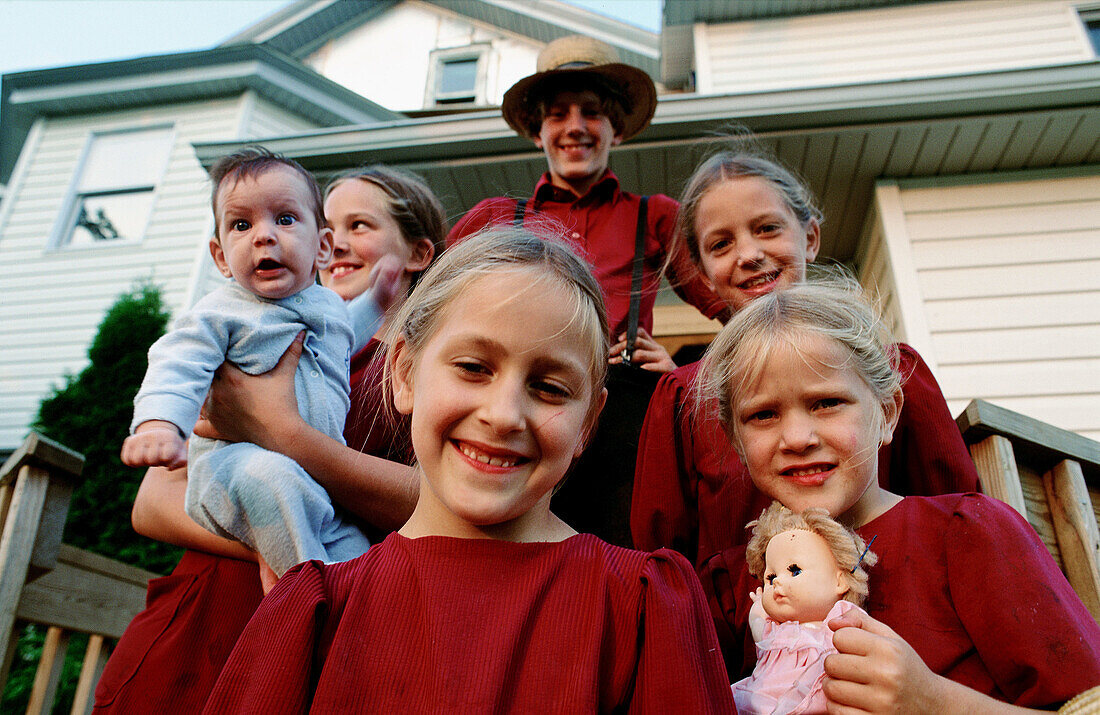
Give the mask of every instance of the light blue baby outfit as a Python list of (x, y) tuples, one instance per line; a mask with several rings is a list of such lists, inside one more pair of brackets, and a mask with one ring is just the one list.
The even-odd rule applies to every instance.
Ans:
[[(184, 435), (191, 434), (216, 369), (227, 360), (249, 374), (260, 374), (272, 369), (300, 331), (306, 330), (302, 356), (295, 375), (295, 388), (300, 414), (312, 426), (340, 442), (349, 405), (349, 357), (368, 342), (383, 318), (375, 301), (366, 293), (347, 304), (334, 292), (317, 284), (281, 300), (263, 300), (231, 281), (198, 301), (149, 351), (149, 367), (137, 397), (131, 431), (146, 420), (166, 420), (178, 426)], [(231, 443), (192, 436), (189, 445), (186, 511), (197, 522), (214, 533), (238, 540), (258, 552), (278, 575), (301, 561), (316, 559), (331, 563), (363, 554), (371, 544), (358, 528), (339, 517), (327, 493), (294, 460), (251, 443)]]

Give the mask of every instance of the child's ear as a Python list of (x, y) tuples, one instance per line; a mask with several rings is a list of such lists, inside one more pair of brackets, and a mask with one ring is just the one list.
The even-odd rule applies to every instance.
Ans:
[(573, 457), (574, 460), (578, 459), (588, 444), (598, 422), (599, 416), (606, 403), (607, 395), (607, 388), (602, 388), (600, 393), (595, 399), (596, 404), (592, 406), (588, 424), (585, 428), (584, 433), (575, 450)]
[(814, 261), (820, 249), (820, 225), (817, 219), (811, 218), (806, 227), (806, 262), (810, 263)]
[(334, 251), (334, 234), (331, 228), (325, 227), (319, 231), (319, 246), (315, 264), (316, 270), (322, 270), (328, 267), (332, 260)]
[(400, 413), (406, 415), (411, 414), (413, 407), (412, 362), (407, 344), (403, 338), (399, 337), (390, 353), (389, 364), (394, 407)]
[(407, 273), (419, 273), (426, 269), (431, 263), (435, 255), (435, 247), (431, 240), (426, 238), (421, 238), (414, 244), (412, 253), (404, 268)]
[(891, 443), (894, 431), (900, 418), (900, 413), (903, 406), (903, 393), (899, 388), (892, 397), (883, 404), (884, 417), (883, 430), (881, 445), (886, 445)]
[(214, 263), (217, 268), (222, 275), (227, 278), (232, 278), (232, 274), (225, 256), (219, 239), (215, 236), (210, 239), (209, 246)]

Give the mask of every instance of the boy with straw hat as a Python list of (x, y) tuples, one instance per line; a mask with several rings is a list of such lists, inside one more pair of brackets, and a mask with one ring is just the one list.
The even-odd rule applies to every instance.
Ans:
[[(656, 91), (652, 79), (640, 69), (620, 62), (614, 47), (585, 36), (567, 36), (549, 43), (538, 55), (536, 73), (519, 80), (504, 96), (501, 112), (508, 125), (543, 151), (549, 168), (536, 185), (531, 199), (488, 198), (475, 205), (449, 232), (449, 246), (489, 225), (543, 220), (560, 224), (579, 252), (589, 261), (605, 295), (612, 342), (608, 401), (593, 441), (556, 502), (556, 511), (579, 530), (590, 531), (613, 543), (629, 545), (628, 515), (637, 440), (649, 395), (660, 373), (676, 367), (666, 351), (650, 336), (659, 275), (671, 242), (678, 204), (665, 194), (645, 197), (624, 191), (608, 165), (610, 149), (644, 130), (656, 109)], [(726, 307), (688, 264), (674, 266), (671, 281), (678, 294), (708, 317), (726, 318)]]

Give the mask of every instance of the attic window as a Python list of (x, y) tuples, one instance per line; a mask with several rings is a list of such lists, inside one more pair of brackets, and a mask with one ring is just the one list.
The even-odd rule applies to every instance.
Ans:
[(1100, 7), (1093, 9), (1081, 9), (1079, 13), (1085, 27), (1086, 33), (1092, 45), (1095, 54), (1100, 57)]
[(456, 104), (483, 104), (485, 100), (485, 69), (488, 45), (474, 45), (433, 51), (430, 59), (428, 82), (425, 100), (425, 107)]
[(57, 246), (86, 246), (121, 241), (138, 241), (142, 239), (151, 213), (155, 189), (164, 174), (173, 140), (172, 130), (167, 128), (92, 135), (83, 161), (77, 172), (68, 206), (59, 225)]

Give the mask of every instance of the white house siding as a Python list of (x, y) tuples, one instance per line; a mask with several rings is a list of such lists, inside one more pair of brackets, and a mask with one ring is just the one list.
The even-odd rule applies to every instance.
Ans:
[(464, 47), (472, 44), (489, 43), (492, 48), (488, 55), (485, 92), (487, 105), (499, 106), (505, 91), (520, 78), (533, 72), (540, 44), (517, 35), (506, 34), (498, 28), (477, 23), (432, 5), (409, 0), (324, 45), (303, 61), (315, 71), (391, 110), (408, 111), (424, 109), (431, 50)]
[(958, 0), (880, 9), (696, 26), (695, 31), (697, 88), (700, 93), (719, 94), (860, 83), (1052, 65), (1093, 59), (1093, 53), (1073, 3), (1067, 0)]
[(277, 137), (312, 131), (317, 128), (317, 124), (309, 120), (291, 112), (268, 100), (249, 93), (249, 110), (242, 123), (241, 136), (250, 139), (256, 139), (261, 145), (264, 138)]
[[(42, 396), (67, 372), (76, 373), (86, 364), (86, 350), (106, 310), (124, 290), (147, 278), (162, 288), (168, 305), (174, 313), (188, 298), (196, 267), (196, 256), (211, 227), (206, 176), (190, 143), (239, 136), (239, 100), (228, 99), (85, 116), (43, 120), (25, 144), (20, 162), (23, 169), (13, 177), (0, 219), (0, 295), (0, 410), (0, 449), (10, 449), (20, 442)], [(46, 246), (91, 132), (166, 125), (175, 127), (175, 139), (165, 175), (158, 188), (149, 225), (142, 243), (53, 250)]]
[[(952, 412), (957, 414), (971, 398), (981, 398), (1094, 439), (1100, 439), (1100, 169), (1095, 168), (1018, 174), (1011, 176), (902, 181), (895, 187), (903, 225), (898, 232), (909, 247), (911, 260), (893, 264), (892, 280), (901, 284), (913, 281), (920, 293), (919, 305), (905, 309), (922, 312), (929, 332), (929, 355)], [(876, 193), (877, 210), (889, 214), (890, 208), (881, 206), (884, 192)]]

